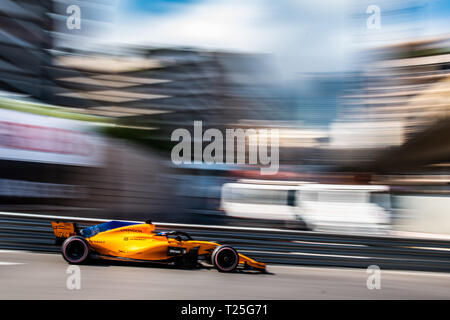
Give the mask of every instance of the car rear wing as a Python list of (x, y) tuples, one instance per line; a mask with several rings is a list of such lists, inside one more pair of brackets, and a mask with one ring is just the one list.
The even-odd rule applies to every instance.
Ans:
[(56, 237), (56, 242), (58, 243), (65, 239), (78, 234), (78, 229), (75, 223), (68, 222), (64, 222), (52, 221), (51, 223), (55, 237)]

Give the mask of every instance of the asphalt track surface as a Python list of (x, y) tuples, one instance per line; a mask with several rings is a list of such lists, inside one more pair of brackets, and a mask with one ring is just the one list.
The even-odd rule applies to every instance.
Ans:
[(268, 265), (269, 274), (243, 273), (220, 273), (213, 269), (182, 270), (169, 267), (134, 265), (119, 263), (86, 265), (80, 266), (81, 274), (81, 288), (69, 290), (65, 284), (70, 276), (67, 272), (68, 265), (59, 254), (37, 253), (18, 251), (0, 250), (0, 299), (222, 299), (378, 299), (450, 299), (450, 274), (442, 273), (398, 271), (381, 271), (381, 289), (368, 290), (366, 282), (369, 275), (365, 269), (298, 267)]

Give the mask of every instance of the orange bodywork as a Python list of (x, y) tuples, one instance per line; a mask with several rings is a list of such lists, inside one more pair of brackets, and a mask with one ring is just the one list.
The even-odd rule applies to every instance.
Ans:
[[(219, 244), (214, 242), (191, 240), (183, 240), (166, 237), (155, 232), (155, 225), (144, 223), (125, 226), (101, 232), (93, 236), (85, 238), (93, 251), (106, 258), (122, 258), (131, 260), (150, 261), (163, 261), (171, 258), (175, 255), (169, 253), (169, 248), (177, 250), (187, 254), (191, 250), (198, 247), (198, 255), (210, 255)], [(239, 253), (239, 264), (248, 266), (265, 271), (265, 263), (259, 262)], [(59, 224), (68, 235), (74, 231), (64, 223), (51, 223), (56, 236), (59, 231)]]

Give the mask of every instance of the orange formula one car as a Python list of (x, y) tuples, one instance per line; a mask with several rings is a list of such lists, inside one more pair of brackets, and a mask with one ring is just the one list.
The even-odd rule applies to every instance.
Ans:
[(92, 258), (130, 261), (166, 263), (186, 267), (197, 267), (201, 261), (210, 263), (220, 272), (230, 272), (238, 268), (265, 271), (265, 264), (254, 260), (239, 253), (232, 246), (218, 244), (213, 242), (193, 240), (188, 234), (180, 231), (156, 232), (153, 224), (149, 221), (139, 224), (120, 221), (111, 221), (79, 230), (75, 223), (63, 222), (52, 222), (53, 230), (58, 242), (62, 242), (61, 251), (65, 260), (72, 264), (81, 264)]

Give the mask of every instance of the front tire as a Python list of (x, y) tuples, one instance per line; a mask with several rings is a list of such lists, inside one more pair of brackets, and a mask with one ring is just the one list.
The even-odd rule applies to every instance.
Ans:
[(235, 270), (239, 262), (239, 258), (238, 254), (236, 250), (230, 246), (224, 245), (218, 247), (213, 251), (212, 256), (212, 262), (214, 266), (218, 271), (223, 272), (231, 272)]
[(73, 264), (80, 264), (85, 263), (89, 255), (89, 246), (86, 240), (79, 236), (72, 236), (65, 240), (62, 245), (61, 252), (64, 258), (68, 263)]

